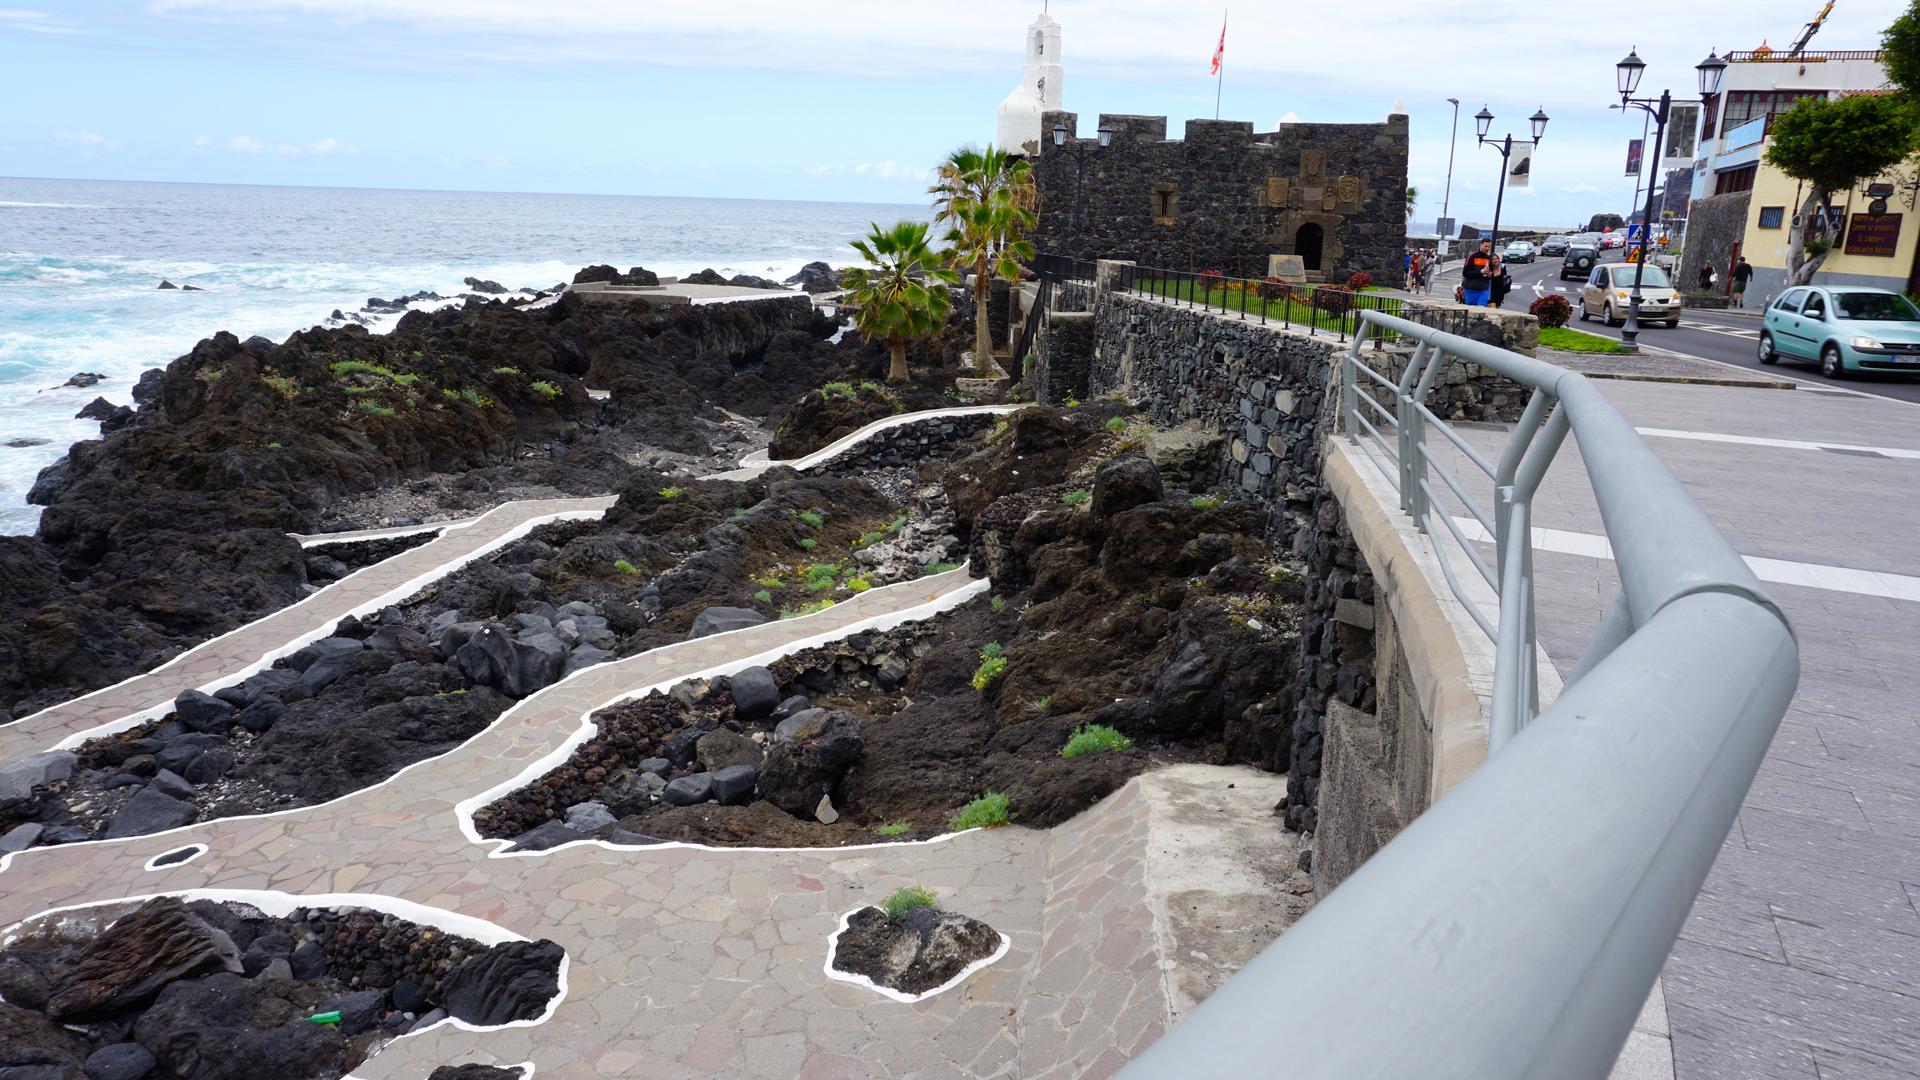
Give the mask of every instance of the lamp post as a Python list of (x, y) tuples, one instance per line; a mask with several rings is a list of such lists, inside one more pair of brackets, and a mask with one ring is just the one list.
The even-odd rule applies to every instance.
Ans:
[[(1664, 142), (1664, 128), (1669, 118), (1673, 96), (1664, 88), (1657, 99), (1633, 97), (1646, 66), (1634, 49), (1617, 66), (1617, 86), (1623, 108), (1636, 107), (1649, 114), (1654, 124), (1653, 150), (1656, 154)], [(1621, 341), (1630, 351), (1637, 351), (1637, 342), (1644, 270), (1651, 254), (1654, 184), (1648, 182), (1643, 215), (1639, 256), (1629, 299), (1628, 314)], [(1703, 99), (1718, 93), (1727, 63), (1711, 50), (1709, 57), (1696, 66), (1699, 93)]]
[[(1440, 216), (1442, 221), (1449, 219), (1451, 177), (1453, 169), (1455, 148), (1457, 141), (1458, 115), (1460, 103), (1459, 99), (1450, 97), (1446, 99), (1453, 106), (1452, 132), (1450, 136), (1449, 155), (1449, 162), (1443, 199), (1443, 208)], [(1449, 238), (1442, 235), (1439, 239), (1439, 252), (1443, 255), (1449, 252)]]
[[(1475, 117), (1477, 142), (1481, 145), (1494, 147), (1500, 152), (1502, 159), (1500, 178), (1496, 196), (1496, 209), (1490, 236), (1497, 248), (1498, 242), (1498, 227), (1502, 210), (1504, 191), (1515, 137), (1510, 133), (1499, 140), (1490, 140), (1487, 134), (1494, 117), (1485, 105)], [(1532, 134), (1532, 143), (1537, 146), (1544, 134), (1545, 127), (1549, 121), (1543, 110), (1538, 110), (1529, 118)]]
[[(1075, 232), (1072, 255), (1076, 261), (1080, 259), (1084, 243), (1084, 217), (1083, 194), (1086, 140), (1075, 139), (1076, 159), (1076, 172), (1074, 226)], [(1053, 144), (1057, 147), (1064, 147), (1068, 137), (1068, 130), (1063, 124), (1052, 129)], [(1102, 148), (1109, 147), (1113, 133), (1109, 127), (1102, 125), (1097, 131), (1098, 145)]]

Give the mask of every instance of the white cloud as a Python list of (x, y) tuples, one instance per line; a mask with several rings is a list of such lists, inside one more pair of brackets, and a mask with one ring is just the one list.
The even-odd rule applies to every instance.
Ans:
[(55, 142), (62, 145), (77, 146), (85, 149), (98, 150), (111, 150), (118, 147), (120, 143), (88, 130), (81, 130), (70, 132), (60, 132), (55, 135)]
[(0, 8), (0, 31), (14, 31), (45, 34), (63, 34), (74, 32), (72, 27), (56, 21), (48, 13), (34, 10)]
[[(235, 135), (226, 142), (227, 149), (237, 153), (254, 154), (272, 154), (282, 156), (325, 156), (335, 154), (358, 154), (358, 150), (331, 137), (305, 142), (284, 142), (268, 144), (247, 135)], [(195, 145), (206, 145), (205, 135), (195, 141)]]
[(210, 145), (211, 140), (208, 135), (203, 134), (196, 137), (193, 141), (194, 147), (205, 147)]

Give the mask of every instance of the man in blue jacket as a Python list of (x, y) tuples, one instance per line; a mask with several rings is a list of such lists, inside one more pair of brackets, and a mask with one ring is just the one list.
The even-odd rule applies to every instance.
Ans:
[(1468, 255), (1462, 269), (1462, 282), (1463, 302), (1469, 306), (1487, 306), (1490, 300), (1492, 280), (1496, 273), (1491, 239), (1483, 238), (1479, 243), (1478, 250)]

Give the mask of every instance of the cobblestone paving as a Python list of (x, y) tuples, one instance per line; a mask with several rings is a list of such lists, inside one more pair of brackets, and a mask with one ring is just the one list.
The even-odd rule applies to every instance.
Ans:
[(1789, 380), (1697, 358), (1659, 351), (1628, 355), (1581, 353), (1540, 347), (1536, 356), (1543, 361), (1586, 374), (1591, 378), (1654, 382), (1697, 383), (1786, 390), (1794, 390), (1797, 384)]

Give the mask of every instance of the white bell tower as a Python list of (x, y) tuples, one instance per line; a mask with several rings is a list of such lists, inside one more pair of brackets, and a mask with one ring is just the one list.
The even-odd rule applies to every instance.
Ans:
[(1061, 25), (1043, 12), (1026, 31), (1024, 64), (1020, 83), (999, 107), (995, 145), (1006, 152), (1037, 156), (1043, 134), (1041, 124), (1044, 111), (1061, 109), (1064, 76), (1061, 61)]

